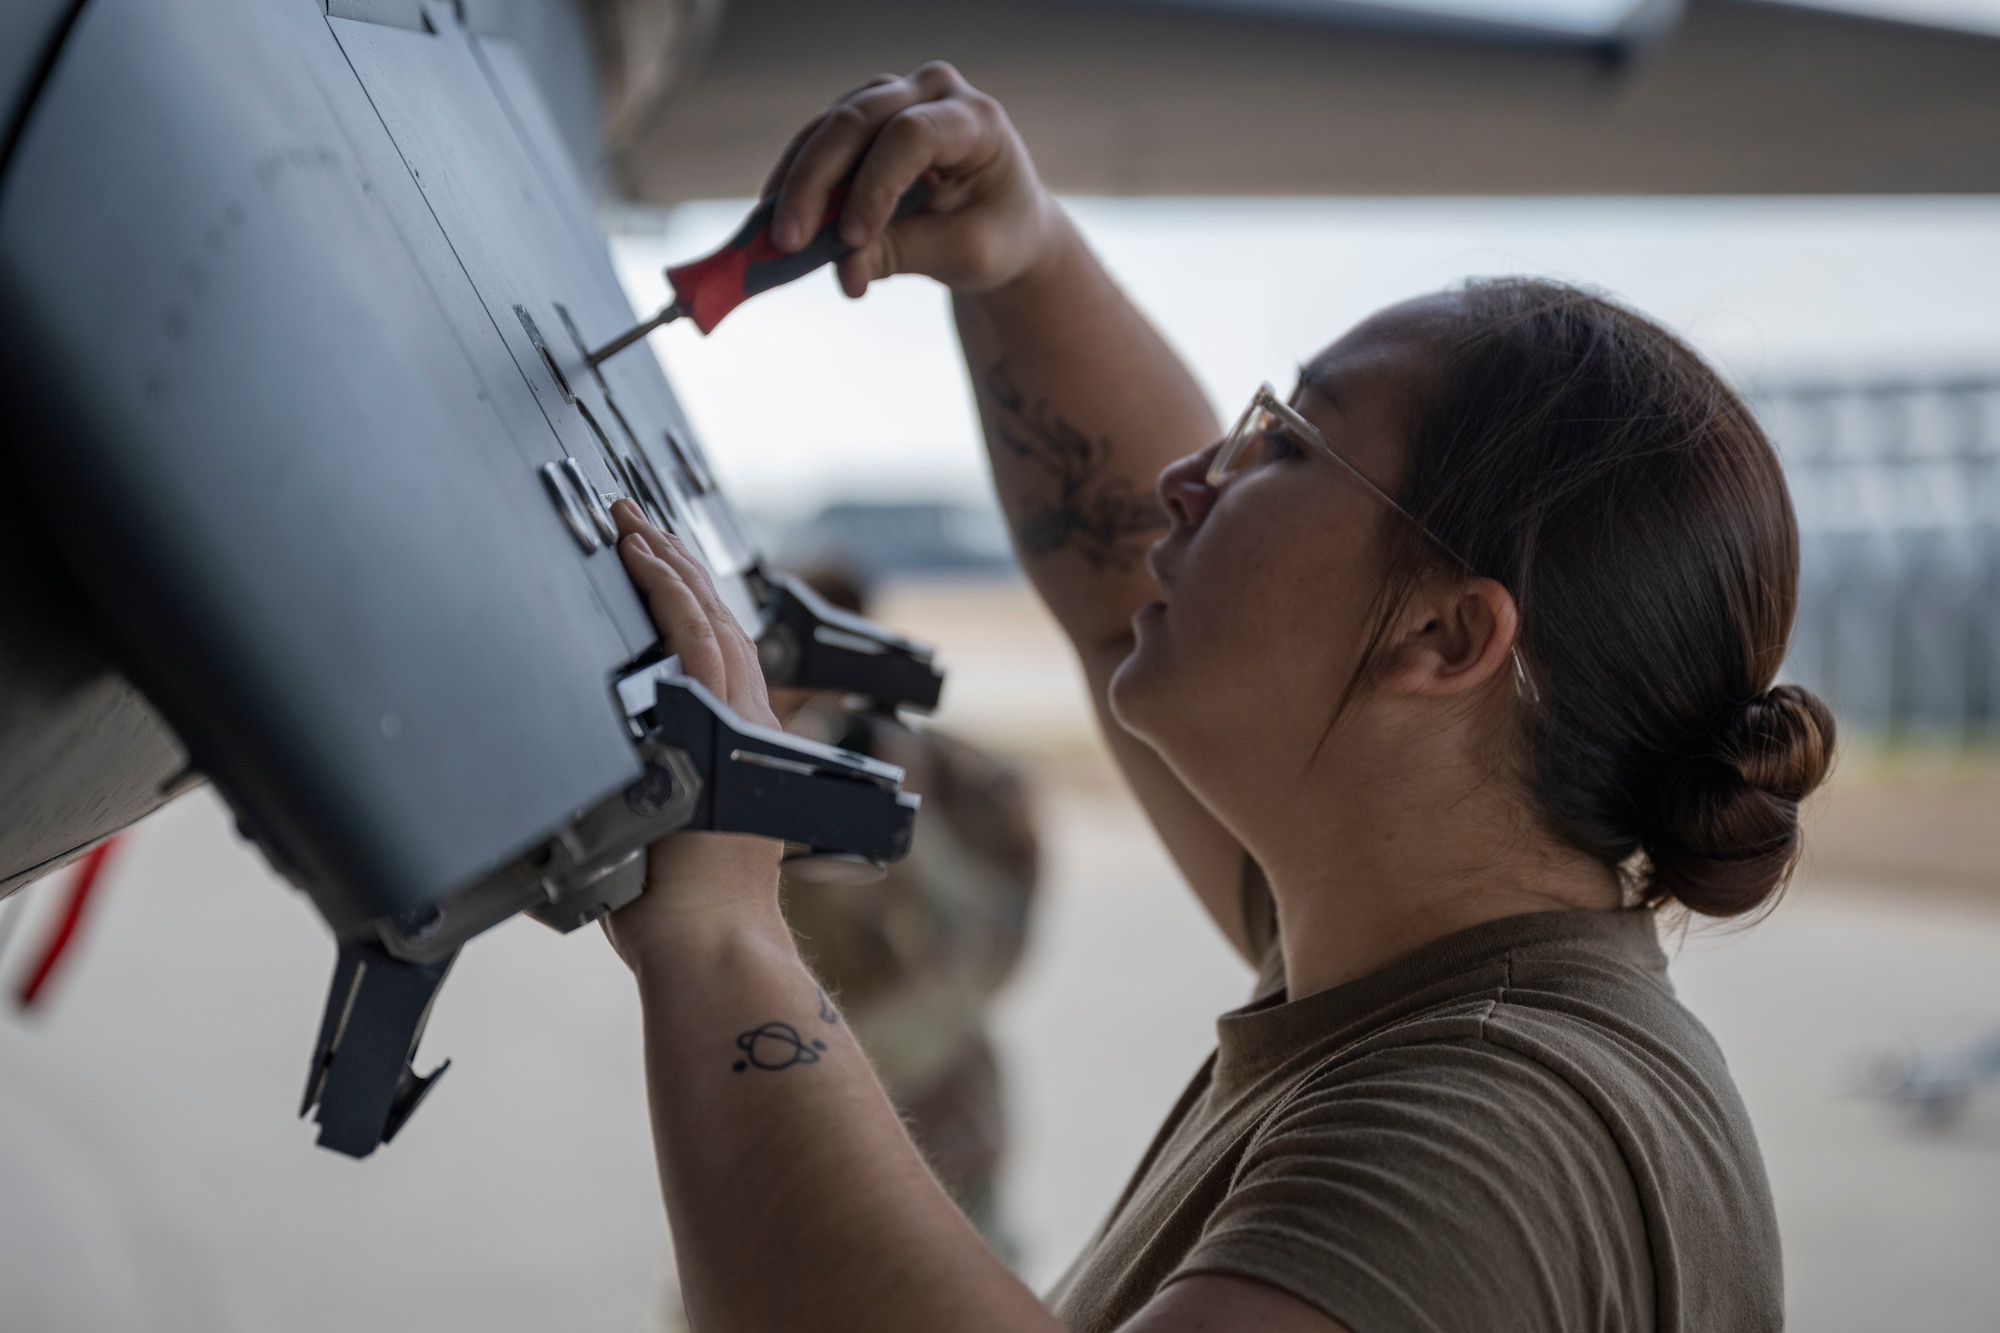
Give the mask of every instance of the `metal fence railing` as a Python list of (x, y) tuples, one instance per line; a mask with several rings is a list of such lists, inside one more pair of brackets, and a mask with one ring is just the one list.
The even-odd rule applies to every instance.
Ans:
[(1825, 696), (1847, 724), (1885, 739), (1982, 743), (2000, 732), (2000, 376), (1951, 378), (1802, 383), (1761, 388), (1750, 397), (1786, 464), (1801, 527), (1801, 602), (1787, 675)]

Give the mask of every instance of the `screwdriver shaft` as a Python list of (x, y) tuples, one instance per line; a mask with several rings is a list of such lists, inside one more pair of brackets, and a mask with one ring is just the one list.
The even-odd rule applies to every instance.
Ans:
[[(647, 320), (586, 355), (587, 366), (594, 368), (668, 322), (689, 316), (704, 335), (746, 298), (790, 282), (851, 253), (853, 248), (839, 238), (838, 225), (852, 180), (841, 182), (830, 195), (819, 230), (805, 245), (793, 252), (779, 251), (768, 234), (778, 200), (768, 196), (752, 211), (732, 240), (707, 257), (667, 269), (666, 276), (675, 293), (675, 301)], [(927, 206), (936, 183), (935, 173), (926, 173), (900, 196), (891, 220), (900, 221)]]
[(656, 315), (626, 331), (587, 355), (586, 362), (589, 367), (594, 368), (608, 358), (624, 350), (656, 329), (681, 317), (686, 313), (676, 300), (662, 308)]

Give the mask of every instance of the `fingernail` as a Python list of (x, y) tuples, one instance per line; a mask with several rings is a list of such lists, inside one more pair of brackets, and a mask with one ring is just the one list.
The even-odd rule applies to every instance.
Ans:
[(844, 243), (853, 248), (859, 248), (867, 239), (866, 227), (858, 217), (848, 217), (841, 222), (840, 235)]
[(772, 229), (772, 240), (779, 249), (790, 250), (797, 244), (797, 225), (789, 214), (780, 214), (774, 221)]

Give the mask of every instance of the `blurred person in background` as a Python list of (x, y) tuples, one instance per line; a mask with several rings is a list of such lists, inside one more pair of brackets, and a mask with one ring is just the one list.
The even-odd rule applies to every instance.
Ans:
[[(1111, 752), (1214, 925), (1259, 973), (1252, 1002), (1217, 1021), (1218, 1046), (1175, 1105), (1106, 1222), (1045, 1305), (997, 1259), (932, 1178), (848, 1029), (802, 961), (779, 907), (779, 848), (754, 838), (683, 834), (651, 849), (648, 892), (608, 924), (640, 990), (660, 1178), (693, 1324), (710, 1329), (1189, 1333), (1193, 1330), (1766, 1333), (1784, 1324), (1778, 1227), (1757, 1141), (1720, 1049), (1674, 995), (1659, 938), (1662, 916), (1745, 917), (1772, 902), (1800, 853), (1798, 808), (1832, 764), (1833, 718), (1809, 691), (1776, 683), (1798, 599), (1797, 526), (1776, 454), (1740, 398), (1684, 342), (1615, 302), (1552, 282), (1494, 279), (1384, 309), (1308, 359), (1289, 398), (1261, 389), (1226, 433), (1183, 364), (1112, 281), (1050, 196), (1000, 107), (943, 64), (868, 81), (803, 128), (773, 178), (778, 246), (803, 245), (844, 178), (842, 287), (854, 297), (890, 273), (922, 273), (950, 285), (998, 491), (1025, 569), (1079, 653)], [(754, 648), (691, 555), (620, 501), (621, 557), (685, 669), (750, 719), (773, 719)], [(894, 201), (926, 171), (937, 180), (927, 209), (892, 224)]]
[[(993, 999), (1018, 965), (1025, 943), (1039, 872), (1039, 848), (1028, 791), (1018, 771), (995, 755), (933, 727), (910, 728), (891, 718), (853, 710), (835, 693), (778, 689), (771, 703), (788, 730), (895, 764), (906, 771), (904, 787), (923, 797), (909, 854), (875, 883), (780, 882), (783, 909), (804, 958), (841, 1010), (932, 1170), (983, 1236), (1006, 1258), (1014, 1252), (1001, 1224), (997, 1181), (1008, 1139), (1001, 1073), (986, 1024)], [(822, 563), (799, 576), (833, 606), (867, 616), (867, 589), (856, 570)]]

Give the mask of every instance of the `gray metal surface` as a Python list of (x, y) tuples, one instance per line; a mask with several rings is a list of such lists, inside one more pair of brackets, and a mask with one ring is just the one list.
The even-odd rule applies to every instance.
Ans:
[[(428, 30), (327, 17), (313, 0), (91, 0), (72, 30), (0, 187), (0, 313), (21, 337), (1, 373), (21, 421), (7, 458), (75, 585), (101, 617), (112, 654), (168, 718), (274, 860), (308, 888), (335, 929), (439, 899), (537, 841), (641, 772), (609, 681), (655, 637), (610, 548), (582, 553), (544, 489), (539, 467), (574, 457), (602, 494), (622, 494), (639, 457), (741, 611), (753, 604), (738, 574), (752, 560), (719, 497), (695, 495), (686, 425), (652, 359), (633, 355), (598, 379), (582, 370), (576, 339), (601, 339), (630, 321), (576, 170), (517, 50), (467, 33), (447, 5), (421, 11)], [(515, 305), (529, 310), (551, 350), (552, 368), (531, 344)], [(0, 761), (0, 795), (31, 769), (12, 753)]]
[(162, 803), (187, 762), (184, 750), (158, 713), (113, 669), (84, 619), (79, 593), (56, 563), (16, 484), (0, 470), (0, 813), (0, 897), (56, 868)]
[(10, 0), (0, 7), (0, 154), (11, 141), (20, 116), (37, 85), (64, 27), (82, 0)]
[(538, 98), (556, 128), (565, 149), (586, 180), (596, 183), (601, 167), (600, 127), (605, 117), (603, 81), (599, 77), (597, 45), (584, 4), (566, 0), (461, 0), (460, 8), (466, 28), (483, 37), (504, 39), (511, 44), (531, 71)]
[[(177, 741), (157, 712), (110, 666), (73, 585), (55, 561), (9, 461), (0, 457), (0, 812), (0, 897), (66, 863), (100, 840), (157, 807), (187, 760)], [(81, 0), (11, 0), (0, 8), (0, 170), (4, 168), (26, 111)], [(9, 329), (10, 346), (21, 332)]]

